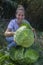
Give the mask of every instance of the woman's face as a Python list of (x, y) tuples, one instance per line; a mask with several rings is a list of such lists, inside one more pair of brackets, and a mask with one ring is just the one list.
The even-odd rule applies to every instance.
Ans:
[(16, 18), (17, 18), (20, 23), (25, 17), (24, 11), (20, 10), (18, 10), (18, 12), (16, 14)]

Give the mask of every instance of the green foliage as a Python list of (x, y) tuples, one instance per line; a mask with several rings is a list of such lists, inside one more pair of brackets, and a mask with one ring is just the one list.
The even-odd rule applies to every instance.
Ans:
[(5, 49), (7, 48), (3, 49), (1, 49), (0, 52), (0, 65), (13, 65), (17, 65), (15, 63), (13, 64), (13, 63), (10, 58), (9, 56), (9, 52)]
[[(27, 65), (27, 64), (36, 62), (38, 60), (39, 56), (38, 52), (34, 51), (36, 50), (30, 49), (26, 49), (22, 47), (18, 47), (14, 48), (14, 47), (10, 49), (10, 56), (12, 60), (19, 64), (26, 64)], [(13, 51), (12, 52), (12, 50), (13, 50)]]
[(0, 48), (3, 47), (5, 47), (7, 43), (5, 39), (4, 33), (6, 29), (8, 22), (7, 25), (5, 20), (0, 20)]

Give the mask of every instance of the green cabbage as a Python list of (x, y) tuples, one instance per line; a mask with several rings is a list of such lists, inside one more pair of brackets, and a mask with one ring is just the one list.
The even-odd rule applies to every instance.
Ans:
[(27, 64), (36, 62), (38, 60), (39, 56), (38, 52), (32, 49), (26, 49), (22, 47), (14, 48), (14, 47), (10, 49), (10, 53), (8, 54), (10, 54), (10, 58), (15, 62), (21, 65), (25, 64), (24, 65), (26, 64), (27, 65)]
[(20, 45), (24, 47), (30, 47), (34, 42), (34, 35), (33, 31), (25, 26), (21, 26), (16, 32), (16, 34), (14, 36), (14, 40), (16, 41), (17, 45)]
[(10, 57), (13, 59), (11, 60), (18, 61), (20, 60), (23, 59), (24, 55), (23, 57), (24, 48), (19, 47), (17, 48), (11, 48), (10, 51), (10, 55), (11, 53)]
[(22, 20), (22, 22), (20, 26), (25, 26), (30, 29), (32, 29), (31, 25), (30, 24), (27, 20)]
[(39, 57), (38, 51), (37, 53), (36, 51), (32, 49), (28, 49), (25, 53), (25, 61), (27, 61), (27, 63), (32, 63), (36, 62)]

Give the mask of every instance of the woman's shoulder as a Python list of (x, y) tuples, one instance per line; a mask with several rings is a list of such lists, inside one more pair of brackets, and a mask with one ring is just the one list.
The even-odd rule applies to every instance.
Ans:
[(15, 19), (11, 19), (9, 23), (11, 24), (15, 24), (16, 20), (16, 17)]
[(15, 22), (16, 19), (11, 19), (10, 22)]

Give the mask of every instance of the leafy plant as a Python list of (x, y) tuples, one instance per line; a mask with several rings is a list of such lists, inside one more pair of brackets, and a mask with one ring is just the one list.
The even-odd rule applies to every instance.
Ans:
[[(19, 64), (27, 64), (31, 63), (31, 64), (37, 61), (39, 57), (39, 56), (38, 52), (32, 49), (28, 49), (30, 48), (26, 49), (22, 47), (20, 47), (16, 48), (18, 47), (14, 48), (14, 47), (10, 49), (10, 58), (15, 62)], [(12, 50), (13, 50), (13, 51), (12, 52)]]

